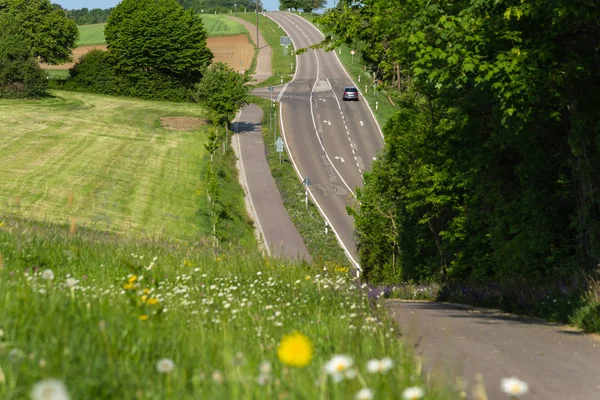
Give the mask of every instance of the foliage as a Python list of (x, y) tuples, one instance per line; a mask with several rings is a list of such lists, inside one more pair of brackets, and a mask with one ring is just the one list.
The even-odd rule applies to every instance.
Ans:
[[(245, 12), (254, 12), (257, 7), (257, 1), (249, 0), (177, 0), (184, 8), (193, 10), (196, 13), (212, 14), (214, 13)], [(258, 0), (258, 9), (262, 11), (263, 5), (261, 0)]]
[(247, 103), (246, 98), (251, 88), (247, 84), (251, 78), (248, 73), (241, 74), (222, 62), (218, 62), (211, 65), (207, 70), (202, 80), (197, 86), (196, 98), (209, 110), (215, 115), (216, 122), (221, 124), (231, 120), (239, 109)]
[(124, 76), (139, 88), (149, 84), (148, 90), (158, 89), (162, 85), (178, 84), (183, 87), (190, 88), (200, 81), (206, 68), (211, 62), (213, 55), (206, 45), (207, 34), (200, 19), (194, 16), (190, 10), (186, 11), (174, 0), (124, 0), (112, 12), (105, 28), (105, 37), (110, 49), (107, 56), (118, 74)]
[[(374, 281), (394, 282), (405, 279), (453, 278), (496, 279), (520, 276), (534, 282), (553, 281), (594, 268), (600, 258), (600, 195), (600, 153), (597, 140), (600, 124), (597, 113), (600, 98), (591, 88), (600, 83), (600, 61), (594, 51), (600, 34), (598, 1), (531, 1), (432, 1), (408, 0), (392, 7), (389, 0), (368, 0), (359, 3), (341, 0), (337, 8), (318, 20), (330, 34), (320, 47), (330, 48), (344, 42), (356, 49), (367, 66), (381, 79), (400, 90), (399, 114), (390, 120), (384, 130), (386, 142), (385, 152), (366, 179), (366, 187), (359, 193), (360, 208), (355, 209), (362, 265)], [(400, 261), (390, 273), (395, 258)]]
[(0, 5), (0, 14), (10, 14), (16, 19), (20, 28), (19, 34), (24, 41), (25, 47), (31, 56), (50, 64), (58, 64), (70, 61), (72, 51), (78, 38), (78, 30), (75, 22), (65, 16), (62, 10), (54, 8), (48, 0), (4, 0)]
[(295, 10), (301, 10), (305, 12), (311, 12), (314, 10), (324, 8), (327, 4), (327, 0), (280, 0), (279, 4), (279, 9), (282, 10), (292, 9)]
[(107, 22), (109, 16), (114, 9), (114, 8), (101, 9), (99, 8), (91, 9), (85, 8), (80, 9), (74, 9), (68, 10), (68, 17), (74, 20), (77, 25), (84, 25), (104, 23)]
[(40, 68), (36, 60), (32, 57), (27, 49), (25, 40), (21, 37), (19, 24), (16, 18), (9, 14), (0, 13), (0, 37), (2, 37), (2, 41), (0, 41), (0, 98), (10, 98), (39, 97), (44, 94), (48, 86), (46, 75)]

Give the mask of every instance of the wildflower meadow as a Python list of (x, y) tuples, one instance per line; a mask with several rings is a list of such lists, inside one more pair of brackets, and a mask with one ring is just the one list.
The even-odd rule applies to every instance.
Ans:
[(145, 238), (127, 239), (114, 234), (81, 229), (74, 233), (70, 227), (2, 217), (0, 233), (0, 399), (199, 399), (348, 399), (395, 398), (406, 391), (406, 398), (449, 398), (442, 388), (423, 382), (409, 350), (398, 339), (397, 330), (377, 304), (372, 304), (363, 288), (335, 268), (304, 265), (265, 259), (257, 251), (233, 247), (216, 251), (206, 244)]

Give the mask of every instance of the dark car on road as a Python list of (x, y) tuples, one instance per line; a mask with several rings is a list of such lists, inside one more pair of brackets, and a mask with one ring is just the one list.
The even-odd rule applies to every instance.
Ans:
[(343, 101), (358, 101), (359, 99), (358, 94), (358, 90), (356, 87), (352, 86), (347, 86), (349, 87), (345, 87), (343, 94)]

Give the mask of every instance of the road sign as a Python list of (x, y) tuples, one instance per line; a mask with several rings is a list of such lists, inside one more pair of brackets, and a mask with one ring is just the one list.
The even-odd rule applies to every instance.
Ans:
[(280, 153), (283, 152), (283, 147), (284, 143), (281, 137), (278, 137), (278, 138), (275, 144), (276, 146), (276, 151)]
[(272, 93), (273, 93), (273, 86), (269, 86), (269, 92)]
[(291, 44), (291, 40), (289, 36), (280, 36), (280, 45), (285, 46), (289, 46)]
[(308, 176), (305, 176), (303, 183), (305, 186), (310, 185), (310, 180)]

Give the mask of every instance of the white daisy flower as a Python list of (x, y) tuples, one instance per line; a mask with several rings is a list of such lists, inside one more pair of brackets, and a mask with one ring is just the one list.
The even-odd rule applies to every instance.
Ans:
[(362, 388), (359, 392), (358, 391), (355, 397), (356, 400), (372, 400), (373, 398), (373, 393), (370, 389), (366, 388)]
[(529, 388), (526, 382), (522, 381), (515, 377), (507, 378), (502, 380), (501, 389), (506, 393), (511, 396), (518, 397), (522, 396), (523, 394), (527, 393)]
[(370, 373), (387, 373), (391, 369), (393, 365), (393, 361), (388, 356), (380, 360), (375, 359), (367, 361), (367, 371)]
[(159, 360), (156, 365), (156, 368), (159, 373), (167, 374), (173, 371), (175, 367), (173, 360), (166, 358), (162, 358), (164, 359)]
[(419, 387), (409, 387), (404, 390), (402, 396), (403, 400), (417, 400), (423, 398), (425, 393), (423, 389)]
[(61, 381), (54, 379), (49, 379), (38, 382), (34, 385), (32, 389), (31, 396), (32, 400), (69, 400), (70, 398), (65, 385)]
[(54, 279), (54, 274), (52, 270), (48, 269), (47, 269), (43, 271), (41, 276), (44, 280), (48, 280), (49, 281)]
[(325, 372), (331, 376), (335, 382), (339, 382), (344, 378), (344, 374), (351, 368), (353, 364), (353, 360), (350, 356), (344, 355), (334, 355), (324, 366)]

